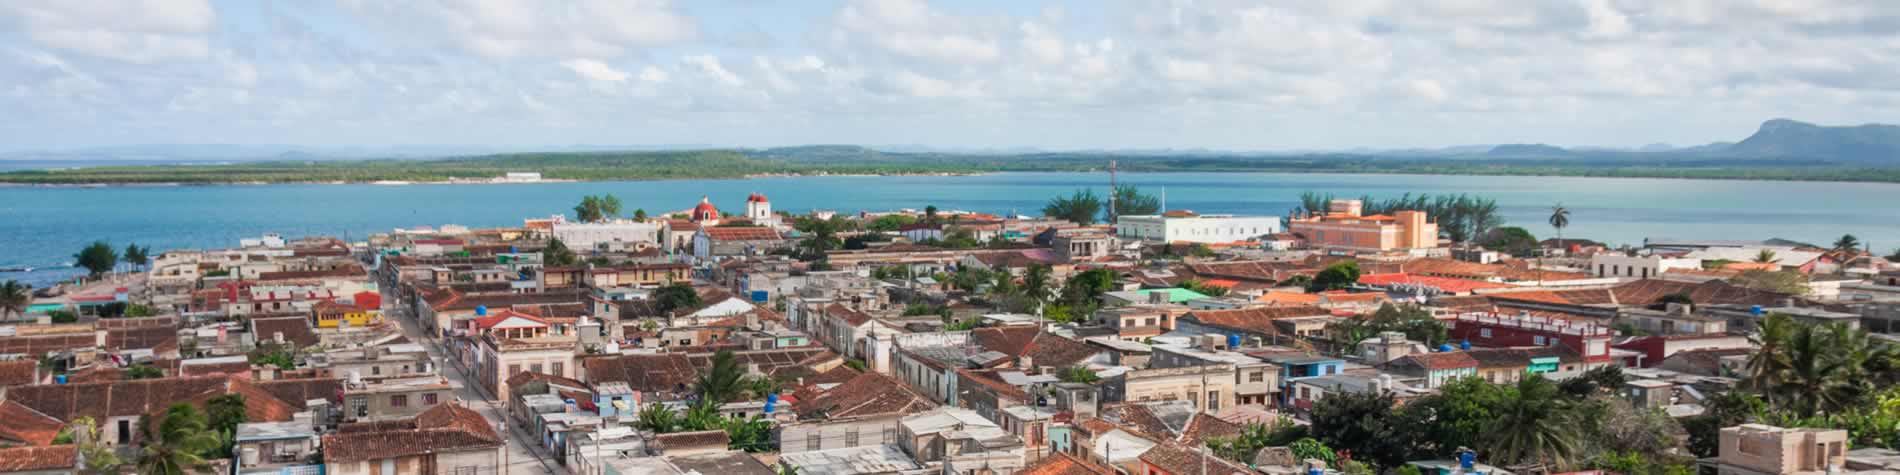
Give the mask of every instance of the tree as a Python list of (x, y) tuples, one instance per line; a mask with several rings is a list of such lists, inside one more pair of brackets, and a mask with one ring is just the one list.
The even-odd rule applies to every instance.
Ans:
[(1356, 283), (1361, 274), (1360, 270), (1355, 261), (1347, 260), (1332, 265), (1322, 270), (1313, 277), (1312, 283), (1308, 286), (1309, 290), (1315, 292), (1331, 290), (1345, 289)]
[(1203, 281), (1196, 279), (1188, 279), (1177, 284), (1178, 287), (1212, 297), (1217, 297), (1227, 295), (1229, 288), (1209, 284)]
[(1318, 440), (1309, 437), (1297, 440), (1287, 446), (1292, 453), (1296, 461), (1302, 461), (1316, 459), (1331, 464), (1337, 460), (1337, 456), (1334, 450)]
[(666, 314), (680, 310), (695, 308), (703, 304), (700, 296), (692, 286), (685, 282), (673, 282), (654, 290), (651, 297), (654, 302), (655, 310), (661, 314)]
[(1620, 389), (1627, 379), (1620, 366), (1602, 366), (1589, 370), (1578, 376), (1566, 380), (1561, 383), (1560, 388), (1564, 393), (1579, 398), (1585, 398), (1601, 393), (1612, 392)]
[(1023, 295), (1036, 302), (1042, 302), (1047, 299), (1047, 295), (1052, 279), (1053, 268), (1047, 264), (1031, 263), (1026, 269), (1021, 290)]
[(134, 270), (141, 270), (150, 263), (149, 246), (142, 247), (135, 244), (128, 244), (121, 258), (122, 261)]
[(238, 425), (246, 421), (245, 395), (239, 393), (231, 393), (217, 396), (207, 401), (206, 405), (207, 421), (207, 428), (215, 434), (219, 435), (224, 444), (218, 451), (206, 455), (216, 458), (231, 454), (235, 443), (235, 433)]
[(638, 208), (634, 210), (632, 215), (632, 219), (639, 221), (645, 221), (648, 219), (648, 215), (647, 211), (642, 208)]
[(14, 280), (8, 280), (0, 284), (0, 319), (22, 314), (32, 302), (31, 287)]
[(123, 463), (114, 450), (102, 442), (100, 433), (95, 420), (89, 416), (82, 416), (74, 419), (65, 431), (68, 436), (74, 438), (67, 443), (77, 443), (79, 449), (85, 462), (87, 473), (117, 473), (117, 468)]
[(131, 380), (160, 378), (164, 377), (164, 372), (157, 368), (147, 364), (139, 364), (128, 367), (124, 372), (124, 378)]
[(1804, 295), (1809, 294), (1808, 277), (1801, 272), (1789, 270), (1779, 270), (1775, 271), (1752, 269), (1743, 272), (1729, 279), (1730, 283), (1754, 290), (1762, 290), (1793, 295)]
[(1896, 262), (1900, 262), (1900, 248), (1895, 248), (1893, 252), (1886, 257), (1889, 261)]
[(1208, 437), (1207, 446), (1219, 457), (1244, 464), (1251, 464), (1255, 454), (1262, 448), (1274, 446), (1287, 446), (1299, 440), (1309, 438), (1305, 428), (1296, 424), (1288, 417), (1282, 416), (1269, 423), (1254, 422), (1244, 425), (1239, 433), (1230, 437)]
[(220, 440), (216, 434), (207, 429), (207, 421), (204, 415), (188, 403), (176, 403), (166, 411), (153, 438), (146, 440), (138, 463), (140, 474), (181, 475), (209, 470), (206, 455), (219, 448)]
[(1302, 274), (1298, 274), (1278, 283), (1277, 285), (1287, 287), (1295, 287), (1306, 288), (1311, 286), (1313, 281), (1312, 276)]
[(587, 195), (582, 198), (580, 203), (573, 208), (577, 220), (583, 222), (596, 222), (601, 220), (603, 216), (600, 210), (601, 203), (597, 197), (592, 195)]
[(662, 434), (676, 431), (680, 423), (678, 413), (663, 404), (650, 404), (639, 412), (636, 426), (642, 429)]
[(1482, 437), (1492, 459), (1507, 464), (1542, 464), (1558, 467), (1565, 467), (1575, 460), (1579, 448), (1574, 413), (1570, 402), (1553, 382), (1545, 378), (1527, 377), (1505, 391), (1505, 396), (1495, 408), (1495, 416), (1487, 433)]
[(1750, 354), (1747, 361), (1742, 386), (1773, 400), (1774, 395), (1773, 391), (1781, 386), (1783, 372), (1790, 364), (1785, 353), (1786, 342), (1791, 338), (1798, 324), (1787, 314), (1769, 313), (1757, 326), (1757, 330), (1750, 338), (1752, 344), (1756, 347), (1756, 351)]
[(745, 370), (730, 350), (722, 350), (714, 354), (709, 370), (698, 379), (694, 389), (699, 395), (702, 402), (710, 404), (723, 404), (741, 395)]
[(916, 223), (918, 219), (910, 215), (900, 214), (886, 214), (873, 219), (868, 223), (864, 225), (866, 230), (880, 232), (890, 232), (895, 231), (904, 226)]
[(1356, 392), (1328, 394), (1316, 404), (1311, 411), (1309, 431), (1328, 447), (1372, 460), (1381, 466), (1397, 466), (1403, 464), (1412, 452), (1413, 421), (1406, 421), (1396, 416), (1394, 397), (1390, 393)]
[(1775, 251), (1768, 249), (1761, 249), (1753, 259), (1752, 262), (1760, 264), (1772, 264), (1780, 261), (1775, 252)]
[(1560, 248), (1565, 248), (1567, 251), (1567, 245), (1563, 239), (1563, 231), (1569, 224), (1570, 211), (1560, 202), (1552, 207), (1548, 222), (1555, 230)]
[(1868, 344), (1865, 332), (1857, 332), (1843, 324), (1834, 323), (1825, 325), (1799, 324), (1781, 347), (1785, 364), (1776, 389), (1782, 396), (1778, 400), (1800, 417), (1810, 417), (1820, 413), (1837, 413), (1857, 404), (1866, 390), (1861, 374)]
[(814, 261), (823, 259), (828, 251), (839, 247), (843, 244), (836, 236), (837, 232), (843, 227), (842, 218), (835, 217), (831, 219), (819, 219), (815, 217), (802, 217), (794, 220), (794, 228), (809, 235), (809, 236), (798, 244), (805, 252), (799, 260)]
[(74, 266), (87, 269), (90, 277), (96, 278), (112, 271), (117, 264), (119, 257), (110, 244), (104, 241), (95, 241), (73, 256), (75, 260)]
[(1851, 234), (1845, 234), (1834, 242), (1833, 246), (1833, 250), (1851, 254), (1857, 252), (1861, 245), (1857, 237)]
[(1044, 216), (1061, 219), (1083, 225), (1089, 225), (1094, 223), (1101, 211), (1102, 204), (1101, 199), (1088, 189), (1078, 189), (1070, 197), (1063, 197), (1059, 196), (1051, 199), (1043, 209)]
[(606, 194), (600, 201), (600, 211), (604, 218), (615, 217), (620, 215), (622, 204), (621, 200), (617, 196), (610, 194)]
[(249, 355), (250, 362), (256, 364), (276, 366), (284, 370), (296, 370), (295, 358), (291, 349), (279, 344), (264, 344), (253, 350)]
[(1138, 188), (1132, 185), (1119, 185), (1114, 188), (1114, 217), (1129, 215), (1154, 215), (1162, 212), (1160, 202), (1157, 197), (1141, 193)]
[(572, 251), (559, 239), (551, 239), (542, 251), (544, 264), (554, 266), (569, 266), (576, 265), (579, 261), (578, 256)]
[(1526, 256), (1532, 254), (1538, 247), (1538, 240), (1527, 230), (1521, 227), (1510, 226), (1495, 228), (1481, 238), (1480, 245), (1490, 249), (1502, 251), (1515, 256)]
[(1063, 382), (1074, 383), (1094, 383), (1100, 380), (1100, 377), (1093, 371), (1085, 366), (1071, 366), (1063, 370), (1060, 374), (1060, 378)]

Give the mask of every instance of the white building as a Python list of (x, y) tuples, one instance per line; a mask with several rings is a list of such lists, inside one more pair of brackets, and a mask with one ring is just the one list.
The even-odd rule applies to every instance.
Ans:
[(501, 182), (522, 183), (538, 182), (542, 180), (542, 175), (537, 172), (508, 172), (502, 177)]
[(1656, 278), (1661, 274), (1672, 269), (1688, 269), (1692, 270), (1701, 268), (1701, 259), (1691, 258), (1665, 258), (1658, 256), (1643, 256), (1631, 257), (1619, 254), (1599, 253), (1591, 257), (1590, 270), (1596, 277), (1628, 277), (1641, 279)]
[(659, 243), (659, 225), (628, 220), (616, 220), (600, 223), (555, 222), (552, 226), (553, 237), (559, 240), (570, 249), (593, 249), (599, 244), (616, 242), (629, 243), (640, 242)]
[(1199, 215), (1190, 211), (1172, 211), (1159, 215), (1119, 216), (1119, 222), (1115, 225), (1117, 236), (1126, 239), (1167, 242), (1226, 243), (1254, 240), (1281, 231), (1281, 218), (1274, 216)]

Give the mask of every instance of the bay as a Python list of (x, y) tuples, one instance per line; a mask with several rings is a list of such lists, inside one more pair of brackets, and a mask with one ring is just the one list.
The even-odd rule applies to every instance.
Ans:
[[(0, 274), (0, 279), (18, 279), (37, 284), (73, 277), (70, 255), (92, 240), (106, 240), (117, 248), (135, 242), (155, 250), (230, 247), (239, 239), (274, 232), (287, 236), (332, 235), (355, 239), (396, 228), (456, 224), (473, 227), (520, 226), (522, 219), (569, 212), (584, 194), (617, 194), (627, 214), (640, 207), (654, 215), (691, 208), (704, 195), (723, 210), (741, 213), (748, 192), (767, 194), (777, 210), (796, 212), (823, 209), (852, 212), (929, 206), (995, 213), (1037, 214), (1048, 198), (1086, 186), (1105, 196), (1109, 177), (1102, 173), (1000, 173), (970, 176), (842, 176), (660, 181), (512, 184), (129, 186), (95, 187), (0, 187), (0, 266), (33, 266), (36, 272)], [(1407, 193), (1469, 193), (1497, 199), (1508, 225), (1523, 226), (1542, 239), (1553, 234), (1545, 221), (1551, 206), (1560, 202), (1573, 211), (1565, 236), (1639, 246), (1645, 238), (1722, 239), (1784, 238), (1826, 245), (1843, 234), (1853, 233), (1883, 255), (1900, 245), (1900, 184), (1610, 178), (1331, 174), (1125, 173), (1120, 181), (1166, 197), (1168, 208), (1210, 213), (1285, 215), (1303, 191), (1383, 198)]]

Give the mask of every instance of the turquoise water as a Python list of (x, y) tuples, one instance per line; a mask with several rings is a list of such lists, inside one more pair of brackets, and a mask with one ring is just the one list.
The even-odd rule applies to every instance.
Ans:
[[(926, 207), (1035, 215), (1048, 198), (1085, 186), (1105, 194), (1107, 175), (1078, 173), (1007, 173), (977, 176), (853, 177), (790, 177), (750, 179), (481, 185), (318, 185), (138, 186), (86, 188), (0, 187), (0, 265), (42, 267), (34, 273), (0, 276), (40, 283), (72, 276), (71, 269), (45, 269), (69, 264), (71, 255), (91, 240), (106, 240), (120, 248), (133, 241), (155, 249), (229, 247), (240, 238), (274, 232), (289, 236), (324, 234), (355, 238), (396, 228), (452, 223), (476, 227), (521, 225), (521, 219), (568, 212), (582, 195), (612, 193), (622, 198), (626, 213), (641, 207), (655, 214), (689, 208), (704, 194), (725, 211), (740, 212), (748, 192), (766, 193), (779, 211), (831, 210), (847, 211)], [(1552, 232), (1545, 220), (1550, 206), (1561, 201), (1573, 211), (1567, 236), (1619, 243), (1640, 243), (1644, 238), (1759, 239), (1777, 237), (1827, 244), (1844, 233), (1853, 233), (1884, 254), (1900, 244), (1900, 185), (1886, 184), (1601, 178), (1284, 174), (1180, 174), (1122, 174), (1122, 181), (1159, 194), (1165, 187), (1168, 207), (1208, 213), (1285, 214), (1305, 189), (1351, 196), (1387, 197), (1407, 193), (1474, 193), (1497, 199), (1509, 224), (1524, 226), (1542, 239)]]

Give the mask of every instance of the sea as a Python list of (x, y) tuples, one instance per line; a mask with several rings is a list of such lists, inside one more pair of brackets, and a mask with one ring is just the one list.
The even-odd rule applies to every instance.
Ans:
[[(34, 271), (0, 273), (0, 277), (40, 285), (77, 277), (71, 256), (91, 241), (105, 241), (120, 249), (133, 242), (157, 252), (170, 249), (211, 249), (236, 246), (239, 239), (273, 232), (286, 236), (328, 235), (356, 240), (395, 229), (452, 224), (474, 227), (521, 226), (523, 219), (566, 213), (586, 194), (611, 194), (621, 198), (625, 215), (639, 208), (655, 215), (689, 209), (705, 196), (723, 210), (739, 213), (749, 192), (764, 193), (780, 211), (831, 210), (846, 213), (936, 206), (941, 209), (1033, 215), (1052, 197), (1088, 188), (1105, 197), (1109, 182), (1107, 173), (997, 173), (965, 176), (821, 176), (699, 180), (493, 184), (320, 184), (72, 187), (0, 186), (0, 267), (31, 266)], [(1409, 193), (1465, 193), (1497, 199), (1507, 225), (1524, 227), (1541, 239), (1555, 235), (1546, 221), (1552, 206), (1560, 204), (1572, 210), (1566, 237), (1640, 246), (1646, 239), (1788, 239), (1827, 246), (1843, 234), (1853, 234), (1884, 255), (1900, 245), (1900, 184), (1623, 178), (1337, 174), (1122, 173), (1118, 180), (1164, 198), (1166, 208), (1211, 213), (1286, 215), (1304, 191), (1383, 198)]]

